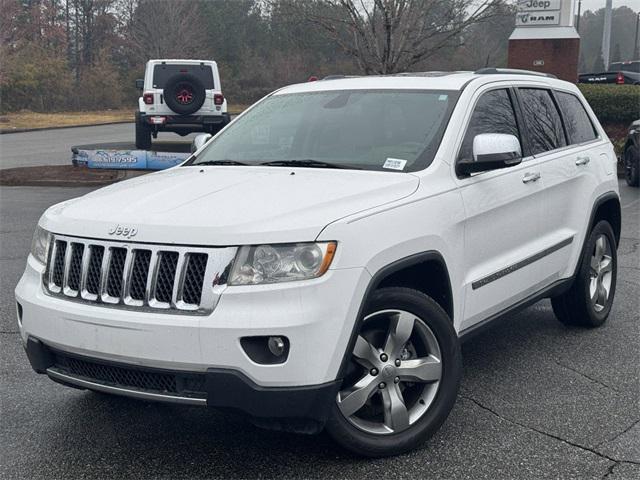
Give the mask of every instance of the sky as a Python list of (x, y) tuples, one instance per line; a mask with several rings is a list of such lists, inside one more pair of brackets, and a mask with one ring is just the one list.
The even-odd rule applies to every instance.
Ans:
[[(604, 7), (606, 3), (606, 0), (582, 0), (582, 11), (590, 10), (594, 11)], [(614, 8), (621, 6), (626, 6), (632, 9), (637, 12), (640, 11), (640, 0), (613, 0), (612, 4)], [(578, 0), (575, 0), (576, 10), (577, 8)]]

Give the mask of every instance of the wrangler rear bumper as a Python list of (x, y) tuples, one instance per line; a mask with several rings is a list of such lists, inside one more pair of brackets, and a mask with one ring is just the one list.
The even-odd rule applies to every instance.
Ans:
[[(230, 122), (230, 117), (228, 113), (224, 113), (219, 115), (179, 115), (145, 114), (141, 113), (140, 118), (142, 122), (160, 130), (186, 129), (190, 129), (195, 131), (199, 129), (205, 130), (213, 127), (217, 127), (221, 128)], [(164, 119), (162, 123), (156, 123), (158, 118)]]

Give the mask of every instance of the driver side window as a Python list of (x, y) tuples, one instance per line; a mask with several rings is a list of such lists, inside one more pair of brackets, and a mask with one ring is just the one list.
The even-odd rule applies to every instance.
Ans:
[(487, 133), (509, 134), (521, 139), (510, 95), (507, 89), (497, 89), (484, 93), (477, 102), (465, 134), (462, 145), (459, 152), (458, 160), (473, 161), (473, 141), (476, 135)]

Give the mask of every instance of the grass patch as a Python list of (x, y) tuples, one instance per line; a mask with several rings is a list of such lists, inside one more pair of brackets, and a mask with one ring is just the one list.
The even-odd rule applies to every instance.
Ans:
[(110, 123), (115, 122), (133, 122), (134, 118), (134, 113), (130, 110), (106, 110), (102, 111), (70, 112), (44, 113), (25, 111), (3, 114), (0, 118), (0, 129), (7, 131), (15, 129), (32, 129), (47, 128), (65, 126), (77, 126)]
[[(7, 132), (14, 130), (31, 129), (39, 129), (66, 126), (77, 126), (94, 125), (118, 122), (134, 122), (134, 111), (130, 109), (123, 109), (121, 110), (112, 110), (69, 112), (43, 113), (24, 111), (4, 114), (0, 116), (0, 130)], [(230, 114), (237, 115), (247, 108), (246, 104), (245, 105), (231, 106), (228, 109)]]

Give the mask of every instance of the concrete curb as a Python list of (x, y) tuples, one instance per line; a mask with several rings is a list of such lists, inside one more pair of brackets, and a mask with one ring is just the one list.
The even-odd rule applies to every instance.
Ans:
[(118, 121), (102, 123), (91, 124), (69, 125), (49, 127), (29, 128), (5, 129), (0, 129), (0, 135), (16, 133), (35, 132), (35, 131), (52, 130), (74, 128), (91, 127), (121, 124), (134, 123), (133, 118), (132, 120), (122, 121)]

